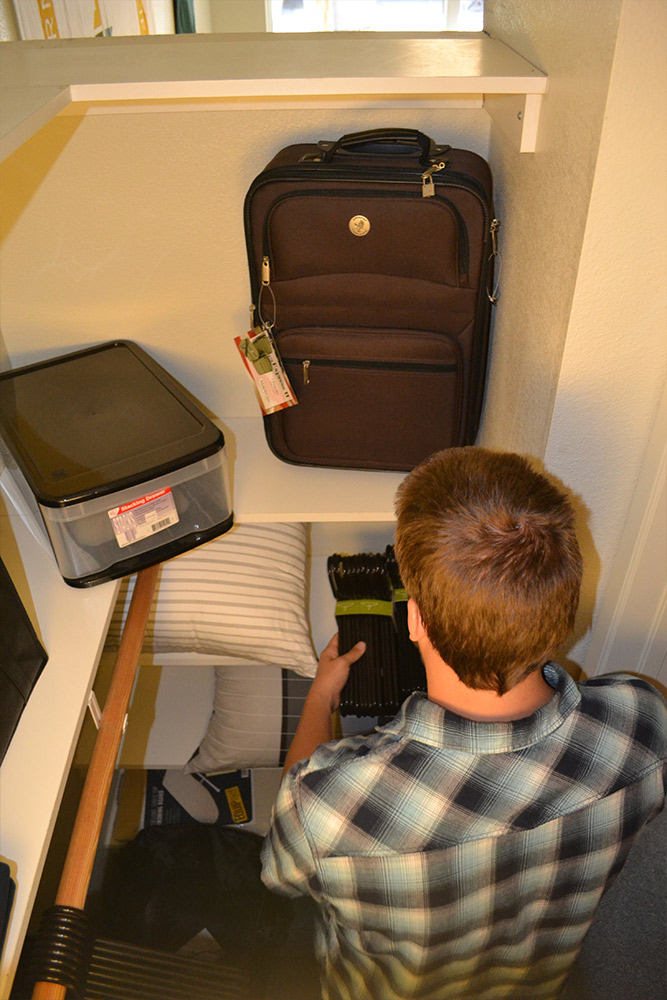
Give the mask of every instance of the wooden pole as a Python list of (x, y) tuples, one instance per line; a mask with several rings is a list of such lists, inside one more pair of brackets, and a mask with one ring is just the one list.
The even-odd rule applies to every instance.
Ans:
[[(116, 763), (146, 625), (159, 570), (159, 564), (140, 571), (137, 575), (133, 595), (122, 635), (110, 686), (77, 813), (56, 899), (56, 905), (83, 909), (86, 898), (112, 779)], [(66, 987), (54, 983), (39, 982), (34, 985), (32, 1000), (65, 1000)]]

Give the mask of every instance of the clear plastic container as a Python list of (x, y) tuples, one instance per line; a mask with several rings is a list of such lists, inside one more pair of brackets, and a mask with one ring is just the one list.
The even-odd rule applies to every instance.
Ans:
[(124, 576), (187, 550), (230, 529), (233, 522), (225, 447), (223, 433), (202, 413), (179, 385), (138, 346), (122, 340), (0, 375), (0, 427), (8, 469), (25, 500), (45, 526), (62, 576), (72, 586), (83, 587)]

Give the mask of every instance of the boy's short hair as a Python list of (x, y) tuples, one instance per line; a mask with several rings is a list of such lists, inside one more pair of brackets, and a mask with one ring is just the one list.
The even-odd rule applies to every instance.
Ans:
[(501, 695), (550, 659), (572, 630), (579, 599), (582, 559), (576, 536), (574, 511), (566, 495), (518, 454), (494, 452), (474, 446), (438, 452), (417, 466), (400, 485), (396, 500), (397, 522), (395, 550), (404, 586), (419, 608), (428, 639), (442, 658), (470, 688), (495, 690)]

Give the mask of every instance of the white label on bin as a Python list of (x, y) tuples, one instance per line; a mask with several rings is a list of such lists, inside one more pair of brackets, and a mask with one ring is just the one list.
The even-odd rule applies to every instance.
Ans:
[(119, 547), (125, 547), (135, 542), (151, 536), (178, 522), (179, 519), (171, 489), (167, 487), (107, 511)]

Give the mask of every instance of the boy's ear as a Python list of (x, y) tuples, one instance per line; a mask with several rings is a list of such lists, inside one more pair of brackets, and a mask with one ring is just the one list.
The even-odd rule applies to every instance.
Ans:
[(416, 642), (425, 637), (426, 633), (419, 608), (415, 601), (409, 597), (407, 604), (407, 619), (409, 636), (412, 641)]

